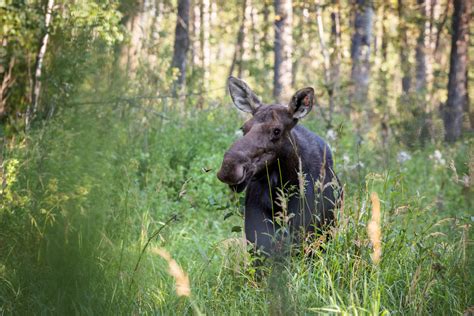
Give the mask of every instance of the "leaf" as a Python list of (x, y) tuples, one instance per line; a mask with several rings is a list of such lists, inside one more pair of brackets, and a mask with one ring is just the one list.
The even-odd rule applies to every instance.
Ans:
[(233, 212), (228, 212), (228, 213), (224, 215), (224, 220), (225, 220), (232, 216), (233, 214)]
[(233, 226), (231, 230), (233, 232), (240, 232), (242, 231), (242, 227), (238, 226)]

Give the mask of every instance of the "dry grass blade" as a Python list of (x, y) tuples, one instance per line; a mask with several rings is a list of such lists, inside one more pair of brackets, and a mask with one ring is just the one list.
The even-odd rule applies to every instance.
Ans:
[(175, 279), (176, 289), (176, 295), (181, 296), (190, 297), (191, 293), (191, 290), (188, 276), (171, 256), (168, 251), (162, 248), (154, 247), (150, 249), (152, 253), (156, 254), (163, 258), (163, 259), (167, 261), (168, 265), (168, 273)]
[(373, 246), (373, 253), (371, 257), (374, 264), (378, 264), (380, 261), (382, 252), (381, 239), (381, 223), (380, 202), (377, 193), (373, 192), (371, 195), (372, 207), (372, 217), (367, 227), (368, 236)]

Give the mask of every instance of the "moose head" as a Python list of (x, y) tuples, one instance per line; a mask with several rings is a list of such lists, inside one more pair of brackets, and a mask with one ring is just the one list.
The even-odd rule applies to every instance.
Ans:
[(217, 174), (219, 180), (229, 185), (234, 190), (241, 193), (252, 179), (257, 179), (266, 174), (266, 168), (276, 162), (278, 158), (286, 155), (294, 149), (290, 132), (300, 119), (304, 117), (311, 111), (314, 101), (314, 88), (308, 87), (298, 90), (292, 97), (288, 105), (272, 104), (268, 105), (264, 104), (243, 80), (231, 76), (228, 81), (228, 88), (234, 104), (239, 110), (253, 114), (251, 118), (242, 126), (243, 136), (235, 142), (225, 154), (221, 167)]

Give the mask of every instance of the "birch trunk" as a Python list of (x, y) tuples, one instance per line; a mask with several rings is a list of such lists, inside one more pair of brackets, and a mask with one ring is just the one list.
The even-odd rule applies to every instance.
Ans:
[(355, 103), (356, 105), (366, 107), (368, 94), (368, 89), (370, 78), (370, 55), (372, 34), (373, 14), (374, 16), (371, 0), (357, 0), (356, 8), (356, 12), (354, 24), (354, 32), (352, 38), (351, 54), (352, 62), (352, 67), (351, 78), (353, 89), (351, 96), (351, 103)]
[(246, 14), (245, 14), (248, 2), (248, 0), (244, 0), (242, 10), (242, 18), (238, 33), (233, 57), (231, 65), (229, 72), (229, 76), (233, 75), (235, 68), (237, 65), (238, 73), (238, 77), (241, 77), (242, 73), (242, 60), (244, 53), (244, 43), (246, 35), (246, 27), (245, 29), (246, 21)]
[(201, 64), (202, 70), (202, 79), (203, 83), (202, 86), (206, 91), (208, 88), (209, 75), (210, 59), (210, 46), (209, 42), (210, 34), (210, 10), (211, 8), (210, 4), (210, 0), (201, 0), (201, 24), (202, 28), (201, 35), (201, 52), (202, 60)]
[(292, 56), (293, 52), (292, 25), (292, 0), (274, 0), (275, 14), (275, 32), (274, 53), (275, 57), (274, 66), (274, 97), (278, 103), (286, 102), (291, 95), (292, 83)]
[(49, 39), (49, 27), (51, 22), (53, 6), (54, 6), (54, 0), (48, 0), (45, 15), (45, 33), (42, 38), (36, 60), (35, 73), (34, 73), (31, 99), (31, 103), (27, 110), (25, 118), (25, 123), (26, 129), (28, 129), (32, 120), (38, 109), (39, 98), (41, 91), (41, 78), (43, 67), (44, 56), (45, 56)]

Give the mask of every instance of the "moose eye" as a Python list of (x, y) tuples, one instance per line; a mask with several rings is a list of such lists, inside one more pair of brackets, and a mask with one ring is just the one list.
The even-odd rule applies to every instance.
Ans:
[(282, 131), (278, 128), (275, 128), (273, 131), (274, 136), (279, 136), (281, 132)]

